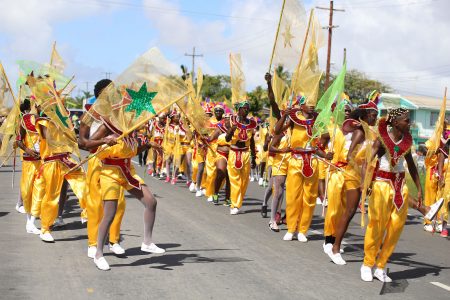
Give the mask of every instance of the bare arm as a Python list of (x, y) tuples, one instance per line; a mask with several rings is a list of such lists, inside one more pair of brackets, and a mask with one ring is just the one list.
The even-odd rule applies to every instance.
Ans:
[(256, 166), (256, 150), (255, 146), (254, 135), (252, 135), (250, 141), (251, 160), (251, 168), (257, 167)]
[(274, 133), (275, 135), (279, 135), (281, 134), (291, 126), (292, 122), (289, 118), (288, 120), (289, 113), (290, 111), (288, 108), (277, 122), (274, 129)]
[(268, 86), (268, 95), (269, 101), (272, 111), (274, 117), (278, 120), (281, 118), (281, 113), (279, 108), (276, 102), (275, 103), (275, 99), (271, 82), (272, 77), (270, 73), (266, 73), (265, 78), (266, 81)]

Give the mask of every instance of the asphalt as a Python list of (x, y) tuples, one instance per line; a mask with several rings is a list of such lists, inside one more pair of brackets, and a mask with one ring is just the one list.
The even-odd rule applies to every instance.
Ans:
[(316, 208), (308, 243), (282, 241), (285, 227), (278, 233), (270, 232), (268, 225), (269, 219), (263, 219), (259, 211), (264, 190), (254, 182), (250, 184), (243, 208), (244, 214), (231, 216), (228, 208), (207, 203), (205, 198), (196, 198), (181, 181), (174, 186), (143, 174), (143, 169), (139, 171), (158, 199), (158, 209), (154, 237), (156, 244), (167, 249), (166, 255), (158, 256), (140, 252), (143, 231), (142, 220), (142, 205), (136, 200), (127, 195), (127, 206), (122, 228), (122, 246), (127, 250), (123, 257), (117, 257), (107, 251), (105, 256), (112, 268), (107, 273), (97, 270), (92, 260), (87, 257), (87, 235), (85, 227), (79, 220), (79, 207), (73, 193), (65, 208), (65, 228), (54, 232), (55, 244), (47, 244), (25, 231), (25, 216), (16, 212), (14, 207), (18, 197), (20, 170), (15, 173), (15, 188), (11, 187), (12, 169), (4, 166), (0, 171), (0, 250), (0, 299), (332, 299), (376, 299), (380, 298), (399, 299), (450, 299), (450, 266), (449, 251), (450, 241), (423, 231), (421, 218), (411, 210), (401, 239), (387, 267), (394, 283), (384, 284), (375, 280), (371, 283), (361, 282), (359, 270), (362, 262), (364, 233), (359, 224), (360, 214), (356, 215), (346, 238), (343, 257), (348, 261), (346, 266), (335, 266), (322, 251), (323, 220), (320, 206)]

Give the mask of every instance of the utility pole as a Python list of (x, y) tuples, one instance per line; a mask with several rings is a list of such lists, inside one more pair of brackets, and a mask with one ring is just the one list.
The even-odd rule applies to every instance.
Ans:
[(85, 82), (86, 84), (86, 90), (88, 93), (89, 89), (89, 82)]
[(104, 72), (105, 76), (105, 79), (110, 79), (111, 74), (113, 73), (111, 72)]
[(340, 27), (338, 26), (333, 25), (333, 13), (334, 11), (338, 11), (345, 12), (345, 10), (343, 9), (334, 9), (333, 0), (330, 0), (330, 6), (329, 8), (321, 7), (316, 7), (317, 9), (328, 10), (330, 11), (329, 16), (329, 24), (327, 27), (323, 27), (323, 29), (328, 29), (328, 44), (327, 59), (326, 72), (326, 76), (324, 88), (325, 90), (329, 87), (330, 71), (331, 49), (332, 41), (332, 28), (336, 28)]
[(195, 75), (194, 77), (195, 73), (195, 58), (198, 57), (203, 57), (203, 54), (196, 54), (195, 51), (195, 47), (193, 47), (193, 50), (192, 54), (185, 53), (185, 56), (189, 56), (192, 57), (192, 77), (194, 81)]

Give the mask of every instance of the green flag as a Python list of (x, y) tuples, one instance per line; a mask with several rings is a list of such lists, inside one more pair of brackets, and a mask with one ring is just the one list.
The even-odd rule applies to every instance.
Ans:
[[(323, 95), (316, 106), (316, 109), (319, 113), (314, 124), (313, 129), (313, 139), (320, 136), (328, 131), (328, 127), (331, 121), (333, 116), (335, 121), (339, 123), (344, 116), (344, 107), (341, 103), (341, 96), (343, 92), (344, 88), (344, 83), (346, 72), (346, 64), (345, 62), (339, 74), (336, 78), (332, 84)], [(334, 114), (332, 111), (332, 106), (335, 101), (336, 103), (336, 108)]]

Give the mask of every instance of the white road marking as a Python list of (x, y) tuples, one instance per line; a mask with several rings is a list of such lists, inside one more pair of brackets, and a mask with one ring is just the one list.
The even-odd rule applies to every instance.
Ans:
[(139, 165), (139, 162), (138, 162), (134, 160), (132, 160), (133, 163), (137, 165)]
[(450, 286), (443, 284), (439, 282), (429, 282), (434, 285), (450, 292)]

